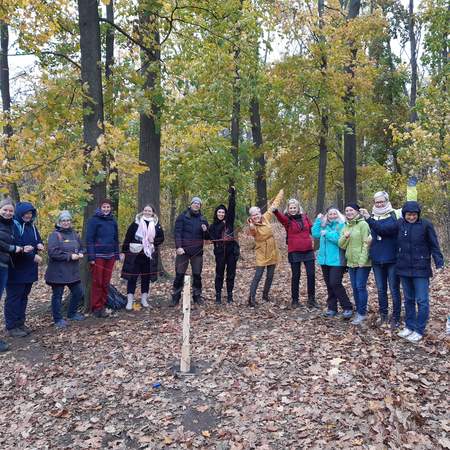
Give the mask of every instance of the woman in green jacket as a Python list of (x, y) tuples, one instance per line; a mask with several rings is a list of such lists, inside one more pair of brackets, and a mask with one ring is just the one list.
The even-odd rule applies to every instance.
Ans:
[(359, 206), (355, 203), (348, 203), (345, 208), (345, 214), (347, 221), (341, 233), (339, 240), (339, 246), (344, 249), (357, 312), (356, 317), (351, 323), (358, 326), (365, 321), (367, 314), (367, 305), (368, 299), (367, 282), (371, 267), (368, 251), (371, 239), (370, 229), (367, 223), (359, 212)]

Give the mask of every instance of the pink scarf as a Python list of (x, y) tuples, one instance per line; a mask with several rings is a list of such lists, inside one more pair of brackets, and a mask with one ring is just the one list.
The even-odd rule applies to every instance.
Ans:
[(154, 251), (154, 240), (156, 232), (155, 227), (155, 222), (154, 218), (150, 218), (148, 222), (148, 227), (146, 222), (143, 217), (141, 217), (138, 228), (136, 232), (136, 236), (142, 239), (143, 249), (146, 256), (151, 259), (152, 255)]

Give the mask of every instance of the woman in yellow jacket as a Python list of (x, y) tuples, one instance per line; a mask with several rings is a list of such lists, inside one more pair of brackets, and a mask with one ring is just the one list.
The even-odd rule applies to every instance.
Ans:
[(271, 221), (274, 216), (272, 209), (277, 209), (281, 202), (283, 197), (283, 190), (280, 190), (268, 211), (262, 214), (259, 207), (254, 206), (249, 209), (250, 216), (248, 220), (249, 228), (249, 233), (254, 237), (256, 246), (255, 250), (256, 262), (256, 267), (255, 274), (250, 287), (249, 304), (252, 307), (256, 306), (255, 298), (257, 289), (265, 268), (267, 268), (267, 272), (262, 296), (263, 300), (269, 301), (269, 293), (273, 278), (276, 264), (279, 260), (279, 254), (275, 239), (274, 239)]

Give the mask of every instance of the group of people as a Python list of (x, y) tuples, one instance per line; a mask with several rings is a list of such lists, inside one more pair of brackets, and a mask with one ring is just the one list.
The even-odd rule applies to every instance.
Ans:
[[(414, 343), (420, 341), (424, 334), (429, 314), (429, 284), (432, 256), (438, 270), (443, 267), (444, 261), (433, 225), (420, 216), (421, 210), (417, 201), (407, 201), (401, 210), (394, 210), (386, 192), (376, 192), (371, 213), (354, 203), (347, 203), (343, 215), (336, 207), (330, 207), (312, 223), (296, 199), (289, 199), (284, 213), (279, 210), (284, 194), (281, 190), (265, 213), (255, 206), (249, 208), (248, 232), (254, 238), (256, 266), (248, 297), (249, 307), (255, 307), (258, 286), (266, 270), (262, 299), (268, 301), (276, 266), (281, 258), (274, 235), (273, 218), (277, 219), (285, 229), (291, 272), (291, 290), (292, 308), (300, 307), (299, 288), (302, 262), (305, 267), (307, 280), (307, 307), (318, 307), (315, 294), (315, 262), (314, 239), (320, 240), (317, 257), (327, 289), (327, 317), (353, 318), (352, 324), (361, 325), (366, 320), (368, 298), (367, 281), (372, 267), (378, 291), (380, 323), (391, 323), (393, 327), (400, 327), (401, 307), (400, 283), (403, 289), (405, 314), (405, 326), (398, 335)], [(123, 262), (121, 275), (127, 282), (127, 310), (133, 309), (138, 278), (141, 284), (141, 306), (148, 307), (150, 283), (156, 281), (158, 274), (158, 248), (164, 241), (164, 232), (153, 205), (146, 205), (129, 226), (121, 247), (117, 223), (112, 213), (110, 200), (104, 200), (88, 222), (85, 247), (72, 226), (72, 217), (69, 211), (61, 211), (47, 244), (48, 260), (44, 281), (52, 288), (51, 306), (55, 327), (64, 328), (69, 324), (62, 316), (62, 298), (66, 285), (71, 293), (67, 314), (68, 321), (81, 321), (86, 317), (78, 311), (83, 294), (80, 273), (80, 261), (87, 257), (91, 274), (91, 310), (96, 317), (104, 317), (111, 278), (116, 260)], [(170, 306), (177, 306), (180, 301), (186, 272), (190, 263), (193, 277), (193, 302), (202, 303), (202, 272), (204, 243), (209, 240), (213, 244), (216, 267), (215, 276), (215, 301), (222, 304), (222, 289), (226, 281), (226, 301), (232, 304), (237, 263), (240, 253), (235, 227), (236, 191), (232, 186), (229, 190), (228, 207), (223, 204), (216, 207), (211, 225), (201, 211), (202, 200), (194, 196), (188, 208), (176, 218), (174, 233), (176, 251), (174, 279)], [(27, 336), (31, 331), (25, 324), (28, 299), (33, 283), (38, 280), (38, 265), (45, 247), (35, 224), (36, 210), (30, 202), (20, 202), (15, 206), (10, 199), (0, 201), (0, 298), (6, 288), (5, 325), (9, 337)], [(356, 313), (342, 281), (345, 271), (349, 273)], [(392, 297), (392, 314), (389, 319), (388, 286)], [(0, 351), (8, 349), (7, 344), (0, 340)]]

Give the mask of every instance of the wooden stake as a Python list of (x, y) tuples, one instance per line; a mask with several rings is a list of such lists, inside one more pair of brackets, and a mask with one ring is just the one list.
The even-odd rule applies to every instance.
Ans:
[(190, 358), (190, 317), (191, 303), (190, 280), (190, 276), (186, 275), (184, 280), (183, 299), (183, 329), (181, 357), (180, 368), (180, 373), (185, 373), (190, 372), (191, 361)]

